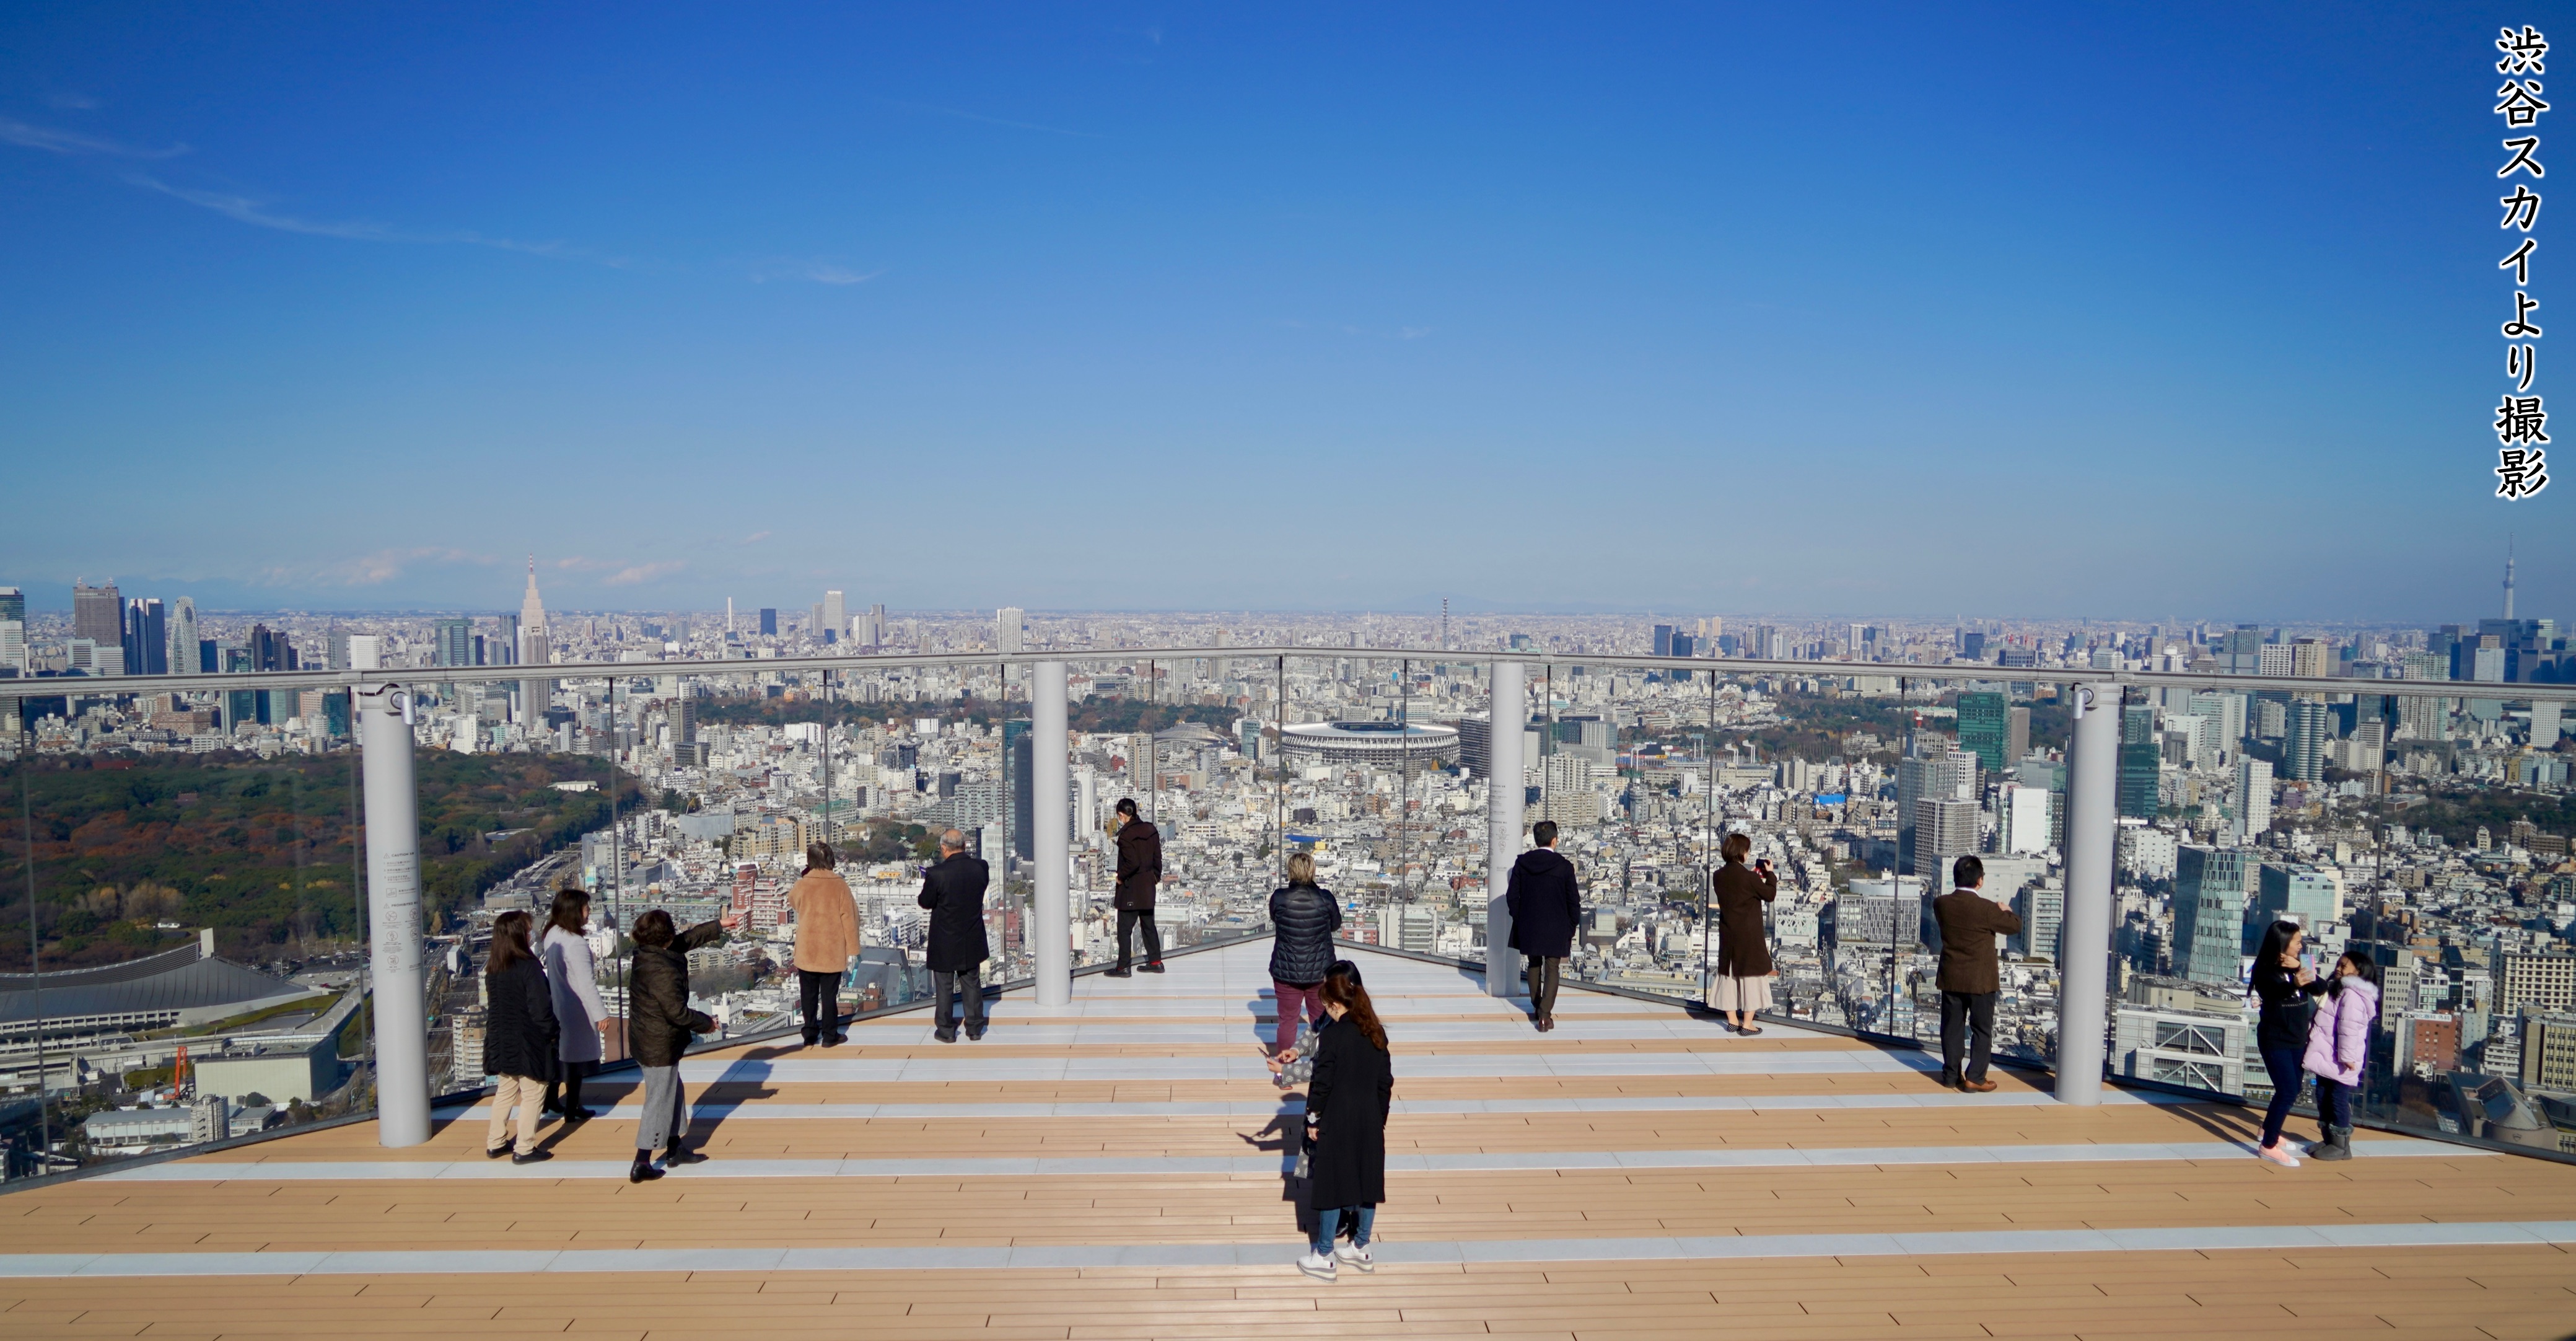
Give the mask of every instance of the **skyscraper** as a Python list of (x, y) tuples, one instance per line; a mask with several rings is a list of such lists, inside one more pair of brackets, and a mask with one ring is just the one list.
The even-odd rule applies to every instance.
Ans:
[(74, 613), (73, 638), (88, 640), (100, 647), (122, 648), (124, 641), (124, 609), (120, 592), (112, 581), (104, 586), (92, 587), (76, 581), (74, 592)]
[(1974, 854), (1978, 847), (1979, 807), (1974, 800), (1925, 797), (1917, 802), (1916, 835), (1917, 873), (1922, 877), (1926, 898), (1948, 893), (1952, 887), (1952, 865), (1959, 857)]
[(1669, 624), (1657, 624), (1652, 626), (1653, 649), (1651, 654), (1659, 657), (1672, 655), (1672, 643), (1676, 627)]
[(2179, 850), (2173, 907), (2175, 928), (2171, 951), (2176, 973), (2192, 981), (2224, 988), (2237, 984), (2241, 945), (2246, 921), (2249, 852), (2244, 848), (2186, 845)]
[(1902, 758), (1898, 764), (1898, 857), (1900, 874), (1931, 875), (1917, 860), (1919, 805), (1923, 800), (1970, 800), (1977, 795), (1976, 783), (1978, 763), (1975, 755), (1943, 751), (1931, 756)]
[(827, 642), (835, 642), (849, 635), (849, 621), (843, 590), (826, 590), (821, 607), (821, 620)]
[[(531, 555), (528, 561), (527, 585), (518, 621), (519, 636), (518, 663), (526, 665), (542, 665), (551, 663), (550, 637)], [(551, 694), (551, 680), (528, 678), (520, 681), (520, 715), (523, 728), (530, 733), (542, 728)]]
[(2269, 761), (2240, 757), (2235, 770), (2235, 816), (2230, 829), (2239, 841), (2248, 842), (2271, 826), (2273, 768)]
[[(2264, 863), (2258, 869), (2255, 921), (2265, 925), (2274, 920), (2291, 920), (2313, 932), (2315, 928), (2340, 918), (2343, 912), (2343, 892), (2338, 875), (2316, 865)], [(2248, 924), (2246, 940), (2259, 943), (2260, 926)]]
[(765, 607), (758, 610), (758, 632), (764, 636), (776, 636), (778, 631), (777, 609), (769, 607)]
[(463, 617), (446, 617), (434, 621), (433, 664), (444, 667), (461, 667), (475, 664), (473, 644), (473, 620)]
[(1004, 607), (996, 611), (996, 648), (1003, 654), (1016, 654), (1022, 650), (1022, 642), (1025, 625), (1025, 611), (1017, 607)]
[(2012, 721), (2009, 701), (2004, 694), (1995, 692), (1964, 692), (1958, 695), (1957, 708), (1960, 746), (1963, 751), (1975, 755), (1988, 773), (2000, 773), (2009, 761), (2009, 738)]
[(124, 655), (126, 669), (129, 674), (163, 675), (171, 672), (166, 614), (163, 602), (156, 598), (138, 598), (128, 603), (125, 622)]
[(0, 587), (0, 621), (16, 621), (23, 625), (26, 619), (26, 604), (23, 590), (14, 586)]
[[(1008, 814), (1010, 829), (1009, 847), (1013, 855), (1025, 860), (1034, 859), (1033, 750), (1032, 722), (1024, 718), (1008, 718), (1003, 723), (1003, 760), (1009, 773)], [(1063, 823), (1060, 814), (1054, 822)]]
[(2284, 775), (2291, 780), (2314, 781), (2323, 779), (2328, 744), (2332, 737), (2332, 719), (2327, 704), (2303, 696), (2287, 706), (2287, 728), (2283, 753)]
[(2124, 705), (2121, 711), (2121, 742), (2118, 753), (2118, 789), (2119, 815), (2152, 820), (2159, 812), (2158, 772), (2161, 760), (2161, 749), (2155, 726), (2155, 709), (2145, 705)]
[(198, 673), (212, 669), (201, 661), (200, 639), (196, 608), (192, 598), (182, 597), (176, 600), (170, 616), (165, 656), (170, 671), (179, 674)]

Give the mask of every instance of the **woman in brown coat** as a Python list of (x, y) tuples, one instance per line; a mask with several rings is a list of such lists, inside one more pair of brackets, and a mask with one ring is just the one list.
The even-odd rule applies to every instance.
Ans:
[(1713, 876), (1718, 948), (1709, 1004), (1723, 1015), (1732, 1012), (1735, 1030), (1750, 1035), (1764, 1032), (1751, 1022), (1755, 1013), (1772, 1005), (1769, 982), (1775, 972), (1766, 941), (1763, 905), (1777, 899), (1777, 878), (1767, 858), (1755, 867), (1744, 864), (1752, 846), (1746, 833), (1729, 833), (1720, 847), (1725, 865)]

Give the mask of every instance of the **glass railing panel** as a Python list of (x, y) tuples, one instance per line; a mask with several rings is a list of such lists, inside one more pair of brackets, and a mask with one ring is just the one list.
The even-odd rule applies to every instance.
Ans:
[(0, 1137), (11, 1176), (95, 1166), (366, 1111), (372, 1099), (352, 766), (345, 693), (322, 689), (255, 689), (229, 693), (151, 692), (148, 677), (65, 677), (61, 695), (0, 699), (0, 784), (8, 792), (0, 852), (11, 897), (0, 904), (0, 1088)]

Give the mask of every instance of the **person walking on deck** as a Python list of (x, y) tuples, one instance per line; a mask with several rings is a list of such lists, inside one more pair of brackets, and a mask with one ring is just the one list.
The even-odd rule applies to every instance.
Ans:
[(1934, 900), (1933, 907), (1941, 942), (1937, 981), (1942, 1001), (1943, 1086), (1979, 1093), (1992, 1092), (1998, 1086), (1988, 1078), (1994, 1009), (2000, 986), (2000, 968), (1994, 936), (2021, 932), (2022, 922), (2017, 914), (1980, 896), (1984, 868), (1978, 856), (1960, 856), (1953, 865), (1952, 891)]
[(1118, 852), (1113, 906), (1117, 913), (1116, 930), (1119, 951), (1117, 963), (1105, 976), (1122, 978), (1131, 976), (1133, 934), (1141, 927), (1146, 953), (1145, 972), (1164, 973), (1163, 947), (1155, 921), (1156, 896), (1163, 874), (1160, 828), (1140, 817), (1137, 804), (1131, 797), (1117, 801), (1114, 813), (1125, 818), (1115, 834)]
[(845, 880), (836, 874), (836, 852), (826, 843), (816, 842), (806, 849), (807, 868), (788, 894), (796, 923), (793, 957), (799, 983), (803, 1041), (807, 1045), (837, 1046), (845, 1040), (839, 1011), (838, 986), (861, 948), (854, 898)]
[(532, 919), (526, 911), (503, 912), (495, 921), (485, 975), (486, 1014), (482, 1064), (484, 1071), (496, 1077), (486, 1141), (487, 1157), (510, 1156), (514, 1164), (536, 1163), (551, 1157), (537, 1146), (541, 1088), (560, 1068), (552, 991), (530, 941)]
[(951, 1014), (952, 1000), (961, 990), (964, 996), (964, 1022), (967, 1039), (979, 1041), (987, 1030), (980, 966), (990, 956), (984, 920), (984, 901), (990, 873), (985, 861), (966, 854), (964, 833), (951, 827), (940, 836), (940, 860), (926, 871), (918, 905), (930, 911), (925, 963), (932, 975), (936, 997), (935, 1036), (940, 1042), (955, 1043), (958, 1028)]
[(1508, 876), (1505, 902), (1511, 920), (1508, 947), (1523, 954), (1533, 1018), (1539, 1032), (1554, 1029), (1553, 1010), (1566, 961), (1582, 916), (1577, 875), (1573, 865), (1554, 850), (1559, 828), (1553, 820), (1541, 820), (1531, 828), (1535, 847), (1519, 856)]
[[(2294, 1168), (2300, 1164), (2283, 1141), (2283, 1128), (2304, 1087), (2303, 1057), (2309, 1036), (2314, 998), (2325, 994), (2330, 986), (2300, 959), (2305, 934), (2298, 923), (2282, 920), (2270, 924), (2252, 967), (2247, 992), (2260, 1001), (2256, 1041), (2273, 1089), (2257, 1151), (2260, 1158)], [(2321, 1130), (2320, 1142), (2331, 1134)]]
[(1285, 864), (1288, 885), (1273, 892), (1268, 907), (1275, 940), (1269, 966), (1277, 1007), (1277, 1028), (1272, 1053), (1283, 1061), (1293, 1053), (1301, 1022), (1323, 1019), (1320, 988), (1336, 956), (1331, 938), (1343, 923), (1335, 896), (1316, 885), (1314, 859), (1308, 851), (1290, 853)]
[(1757, 1035), (1763, 1031), (1752, 1023), (1754, 1015), (1772, 1004), (1769, 980), (1776, 973), (1767, 944), (1763, 905), (1775, 901), (1778, 891), (1777, 877), (1767, 858), (1753, 867), (1745, 864), (1752, 848), (1749, 835), (1733, 831), (1721, 842), (1722, 868), (1711, 878), (1719, 940), (1709, 1005), (1723, 1014), (1733, 1012), (1733, 1026), (1740, 1034)]
[(636, 920), (634, 935), (636, 949), (631, 965), (630, 1039), (643, 1077), (643, 1096), (630, 1182), (650, 1181), (664, 1174), (652, 1165), (655, 1150), (663, 1150), (663, 1168), (705, 1161), (706, 1156), (685, 1148), (687, 1126), (685, 1100), (678, 1066), (694, 1034), (714, 1031), (717, 1022), (690, 1006), (688, 952), (723, 941), (725, 933), (720, 921), (712, 920), (675, 935), (674, 921), (665, 909), (652, 909)]
[[(1352, 974), (1328, 973), (1321, 988), (1327, 1014), (1307, 1088), (1304, 1140), (1310, 1150), (1311, 1200), (1317, 1216), (1311, 1251), (1297, 1261), (1301, 1272), (1326, 1280), (1334, 1278), (1338, 1261), (1366, 1273), (1375, 1269), (1371, 1248), (1376, 1210), (1385, 1197), (1385, 1127), (1391, 1107), (1392, 1076), (1388, 1037), (1367, 993)], [(1335, 1241), (1343, 1216), (1355, 1220), (1353, 1244), (1336, 1250)]]
[(591, 897), (585, 890), (567, 887), (556, 892), (538, 951), (553, 994), (553, 1008), (559, 1024), (560, 1099), (555, 1084), (548, 1085), (548, 1108), (558, 1110), (567, 1124), (577, 1124), (595, 1115), (582, 1102), (583, 1079), (604, 1059), (601, 1027), (607, 1017), (598, 988), (596, 963), (587, 936)]
[(2302, 1067), (2316, 1078), (2318, 1114), (2325, 1138), (2308, 1149), (2309, 1156), (2326, 1162), (2351, 1158), (2352, 1097), (2362, 1080), (2379, 1014), (2380, 987), (2378, 967), (2364, 951), (2347, 949), (2337, 960), (2324, 1008), (2313, 1014)]

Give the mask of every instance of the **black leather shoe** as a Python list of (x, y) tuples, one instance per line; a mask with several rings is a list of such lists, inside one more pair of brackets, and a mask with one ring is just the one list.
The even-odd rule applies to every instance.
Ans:
[(551, 1159), (551, 1152), (541, 1149), (525, 1154), (515, 1154), (511, 1156), (511, 1162), (515, 1165), (524, 1165), (544, 1162)]
[(512, 1147), (506, 1144), (499, 1147), (487, 1148), (486, 1152), (487, 1158), (497, 1159), (509, 1156), (512, 1152)]
[(665, 1175), (665, 1170), (655, 1167), (645, 1159), (639, 1158), (630, 1168), (630, 1183), (640, 1183), (659, 1179)]
[(666, 1167), (696, 1164), (705, 1162), (710, 1158), (701, 1153), (675, 1146), (665, 1151), (662, 1162)]
[(1163, 973), (1167, 970), (1161, 961), (1155, 961), (1143, 965), (1143, 971), (1153, 973)]
[(804, 1046), (809, 1047), (817, 1046), (819, 1039), (817, 1035), (809, 1033), (802, 1036), (802, 1042)]
[(980, 1041), (985, 1035), (985, 1030), (981, 1028), (969, 1028), (965, 1035), (968, 1041)]
[(1104, 972), (1102, 976), (1112, 978), (1129, 978), (1133, 976), (1132, 971), (1126, 968), (1112, 968)]
[(957, 1032), (951, 1029), (934, 1030), (934, 1038), (938, 1041), (944, 1043), (953, 1043), (957, 1041)]
[(827, 1048), (839, 1046), (846, 1041), (846, 1035), (836, 1033), (825, 1037), (820, 1045)]

